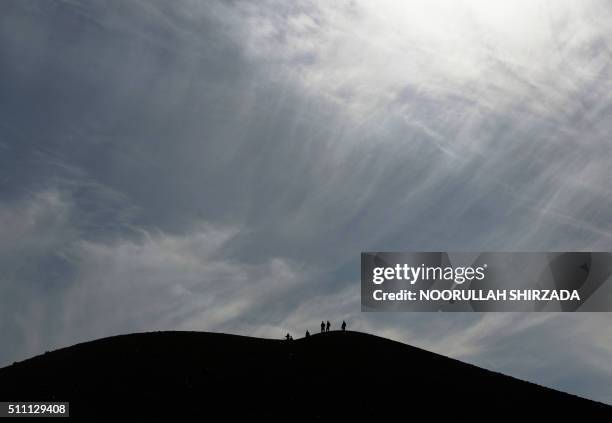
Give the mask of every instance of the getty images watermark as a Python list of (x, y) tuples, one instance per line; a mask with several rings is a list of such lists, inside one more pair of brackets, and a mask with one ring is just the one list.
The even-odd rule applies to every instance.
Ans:
[(488, 253), (414, 252), (408, 253), (376, 252), (363, 252), (361, 256), (361, 297), (362, 311), (587, 311), (612, 311), (612, 253), (598, 252), (510, 253), (506, 252)]

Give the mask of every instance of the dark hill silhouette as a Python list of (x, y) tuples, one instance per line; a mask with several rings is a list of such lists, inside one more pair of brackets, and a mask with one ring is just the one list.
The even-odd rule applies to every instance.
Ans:
[(159, 332), (117, 336), (80, 344), (41, 355), (0, 369), (0, 400), (59, 400), (71, 402), (71, 415), (89, 420), (113, 421), (122, 416), (151, 420), (165, 420), (171, 416), (196, 416), (202, 419), (240, 417), (255, 421), (259, 417), (277, 420), (327, 420), (335, 417), (354, 418), (401, 416), (404, 420), (421, 416), (433, 421), (460, 417), (490, 421), (500, 417), (529, 419), (562, 415), (584, 418), (611, 416), (612, 407), (489, 371), (394, 341), (363, 333), (336, 331), (291, 341), (263, 339), (223, 334), (192, 332)]

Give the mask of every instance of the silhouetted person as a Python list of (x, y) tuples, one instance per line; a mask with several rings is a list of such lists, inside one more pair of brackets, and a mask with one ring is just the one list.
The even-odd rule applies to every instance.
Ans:
[(320, 327), (321, 325), (321, 331), (322, 333), (325, 332), (325, 325), (324, 321), (322, 321)]
[(288, 339), (288, 341), (291, 340), (292, 340), (292, 338), (290, 334), (288, 332), (285, 337), (287, 341)]
[(345, 321), (343, 321), (341, 327), (342, 331), (345, 331), (346, 330), (346, 326), (347, 326)]
[(327, 321), (326, 328), (326, 332), (329, 332), (330, 328), (330, 323), (331, 322)]
[(307, 330), (305, 334), (305, 337), (310, 337), (310, 332)]

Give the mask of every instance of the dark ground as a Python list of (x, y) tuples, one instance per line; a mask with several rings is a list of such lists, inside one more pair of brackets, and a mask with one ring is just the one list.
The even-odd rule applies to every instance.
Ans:
[(518, 418), (525, 419), (562, 417), (612, 421), (612, 407), (492, 372), (397, 342), (357, 332), (331, 332), (293, 341), (270, 340), (231, 335), (195, 332), (159, 332), (118, 336), (81, 344), (55, 351), (0, 369), (0, 400), (45, 400), (70, 401), (71, 415), (87, 421), (114, 421), (125, 415), (134, 419), (170, 421), (170, 417), (177, 416), (177, 421), (239, 418), (249, 421), (284, 420), (372, 419), (376, 421), (384, 417), (430, 421), (459, 418), (492, 421), (502, 418)]

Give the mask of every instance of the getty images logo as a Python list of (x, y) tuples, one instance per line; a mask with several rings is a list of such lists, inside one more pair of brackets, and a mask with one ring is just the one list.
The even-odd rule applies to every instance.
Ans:
[(425, 266), (425, 263), (418, 266), (413, 266), (406, 264), (396, 264), (395, 266), (389, 267), (377, 267), (373, 268), (373, 274), (372, 283), (379, 285), (389, 280), (403, 280), (408, 281), (412, 285), (421, 280), (438, 280), (453, 281), (458, 284), (462, 284), (474, 280), (483, 280), (485, 276), (485, 272), (488, 266), (487, 263), (477, 267), (469, 266), (465, 267), (437, 266)]

